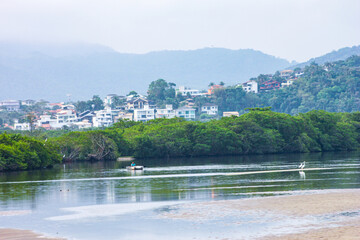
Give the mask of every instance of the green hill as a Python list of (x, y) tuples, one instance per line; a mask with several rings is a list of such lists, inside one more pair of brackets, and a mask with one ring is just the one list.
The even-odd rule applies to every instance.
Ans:
[(360, 111), (360, 56), (353, 56), (343, 61), (338, 61), (321, 65), (313, 63), (305, 67), (303, 76), (295, 81), (291, 86), (277, 90), (259, 94), (261, 101), (265, 104), (272, 107), (274, 111), (289, 113), (293, 114), (307, 112), (311, 110), (324, 110), (332, 112), (347, 112)]

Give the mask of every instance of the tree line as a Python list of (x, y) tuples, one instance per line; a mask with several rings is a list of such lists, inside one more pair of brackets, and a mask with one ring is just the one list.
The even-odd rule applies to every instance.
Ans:
[(120, 156), (133, 156), (137, 158), (167, 158), (205, 156), (258, 154), (277, 153), (335, 151), (349, 151), (359, 149), (360, 141), (360, 112), (346, 113), (332, 113), (321, 110), (316, 110), (294, 116), (288, 114), (274, 112), (267, 108), (251, 108), (249, 112), (238, 117), (225, 117), (219, 120), (212, 120), (208, 122), (186, 121), (182, 118), (164, 119), (157, 119), (147, 122), (121, 121), (106, 129), (86, 131), (70, 132), (44, 140), (46, 133), (39, 138), (16, 134), (4, 133), (0, 135), (0, 170), (32, 169), (51, 166), (62, 161), (99, 161), (114, 160)]

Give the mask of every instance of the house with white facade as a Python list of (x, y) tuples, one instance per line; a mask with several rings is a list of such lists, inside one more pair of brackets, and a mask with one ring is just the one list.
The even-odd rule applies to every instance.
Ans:
[(83, 121), (77, 122), (73, 124), (78, 127), (80, 129), (90, 128), (92, 127), (92, 123), (89, 122), (89, 120), (85, 119)]
[(125, 108), (127, 110), (141, 109), (144, 108), (145, 105), (149, 105), (149, 101), (147, 99), (140, 97), (133, 99), (129, 101), (127, 101)]
[(187, 107), (182, 107), (177, 109), (176, 108), (175, 113), (176, 117), (180, 117), (184, 118), (188, 120), (194, 120), (196, 116), (196, 109)]
[(142, 109), (135, 109), (134, 112), (134, 121), (139, 121), (144, 122), (155, 119), (155, 109), (149, 107), (149, 105), (144, 105), (144, 108)]
[(281, 83), (281, 87), (287, 87), (293, 84), (293, 83), (295, 79), (287, 79), (286, 81)]
[(134, 115), (133, 113), (129, 113), (124, 111), (119, 111), (117, 116), (114, 117), (114, 122), (118, 122), (120, 120), (126, 120), (133, 121), (134, 119)]
[(44, 128), (49, 130), (50, 129), (61, 128), (63, 126), (62, 124), (60, 125), (57, 124), (57, 119), (52, 117), (51, 115), (40, 115), (40, 120), (39, 118), (36, 122), (36, 126), (39, 127)]
[(241, 84), (243, 85), (241, 85), (244, 91), (249, 92), (258, 93), (258, 83), (256, 81), (252, 80), (248, 81), (244, 83)]
[(294, 71), (292, 70), (284, 70), (280, 72), (280, 77), (287, 79), (291, 77), (291, 76)]
[(28, 100), (23, 100), (21, 101), (21, 105), (27, 106), (31, 106), (35, 104), (35, 100), (27, 99)]
[(57, 124), (62, 127), (63, 126), (65, 125), (70, 126), (74, 123), (78, 121), (76, 113), (74, 110), (60, 110), (56, 115)]
[(106, 127), (110, 126), (113, 122), (113, 114), (111, 108), (106, 108), (103, 110), (95, 111), (95, 115), (92, 120), (94, 128), (95, 127)]
[(201, 105), (201, 113), (203, 113), (214, 116), (214, 115), (218, 115), (218, 106), (214, 104), (208, 103)]
[(205, 93), (201, 93), (200, 91), (196, 89), (192, 89), (184, 86), (179, 86), (179, 89), (176, 89), (176, 94), (181, 94), (183, 96), (187, 96), (188, 94), (192, 96), (193, 97), (198, 96), (205, 95)]
[(30, 124), (28, 123), (20, 123), (16, 122), (14, 125), (13, 131), (14, 130), (25, 131), (29, 131), (30, 129)]
[(2, 108), (8, 111), (19, 111), (20, 109), (20, 101), (16, 100), (5, 100), (0, 102), (0, 108)]
[(173, 108), (174, 107), (170, 104), (168, 105), (166, 105), (165, 109), (156, 109), (156, 118), (174, 118), (176, 116), (175, 111)]

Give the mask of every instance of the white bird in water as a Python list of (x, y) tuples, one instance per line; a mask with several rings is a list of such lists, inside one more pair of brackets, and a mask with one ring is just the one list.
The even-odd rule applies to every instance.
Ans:
[(304, 169), (305, 165), (305, 161), (299, 165), (299, 167), (302, 171)]

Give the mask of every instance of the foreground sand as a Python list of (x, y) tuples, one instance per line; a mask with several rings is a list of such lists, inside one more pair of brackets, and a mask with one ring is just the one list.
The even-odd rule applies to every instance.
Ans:
[[(264, 240), (271, 240), (286, 239), (290, 240), (311, 239), (327, 239), (331, 240), (346, 239), (360, 239), (360, 189), (348, 189), (344, 190), (310, 191), (305, 194), (300, 192), (300, 195), (270, 197), (266, 197), (253, 199), (227, 200), (192, 204), (177, 211), (164, 214), (166, 218), (201, 221), (209, 217), (209, 212), (212, 217), (221, 209), (225, 214), (217, 216), (220, 218), (227, 214), (235, 211), (239, 211), (244, 214), (249, 211), (259, 215), (259, 217), (275, 214), (281, 214), (278, 219), (273, 219), (278, 221), (283, 216), (299, 219), (306, 217), (313, 216), (318, 217), (346, 213), (355, 213), (355, 217), (348, 218), (344, 217), (335, 218), (333, 224), (314, 223), (310, 225), (299, 228), (296, 233), (292, 234), (270, 235), (258, 238)], [(244, 222), (234, 223), (241, 224)]]
[[(300, 192), (296, 195), (233, 200), (228, 200), (208, 202), (201, 202), (179, 205), (179, 211), (167, 212), (162, 214), (162, 217), (169, 219), (180, 219), (192, 221), (202, 221), (211, 217), (222, 217), (229, 213), (238, 214), (246, 214), (246, 212), (253, 212), (250, 214), (258, 214), (260, 219), (264, 216), (275, 216), (273, 220), (281, 221), (284, 216), (293, 219), (298, 219), (312, 217), (333, 216), (332, 224), (316, 222), (303, 226), (298, 229), (292, 230), (293, 233), (289, 234), (285, 233), (260, 237), (261, 240), (278, 240), (282, 239), (291, 240), (314, 239), (341, 240), (351, 240), (360, 239), (360, 189), (347, 189), (345, 190), (334, 190), (318, 191)], [(31, 240), (59, 240), (62, 238), (56, 238), (46, 237), (28, 230), (8, 229), (0, 229), (0, 239), (16, 240), (20, 239)], [(3, 216), (15, 214), (28, 214), (28, 212), (19, 211), (14, 213), (8, 212), (0, 213)], [(350, 213), (352, 217), (347, 217), (345, 213)], [(233, 224), (243, 224), (240, 221)]]
[(305, 240), (303, 239), (309, 240), (313, 239), (340, 240), (359, 240), (360, 238), (360, 226), (359, 222), (355, 223), (349, 223), (349, 225), (340, 227), (329, 228), (325, 228), (317, 230), (313, 230), (303, 233), (295, 234), (291, 234), (280, 236), (273, 236), (262, 238), (262, 240)]
[(13, 240), (65, 240), (61, 238), (56, 238), (46, 237), (40, 234), (35, 233), (29, 230), (11, 229), (0, 229), (0, 239)]

